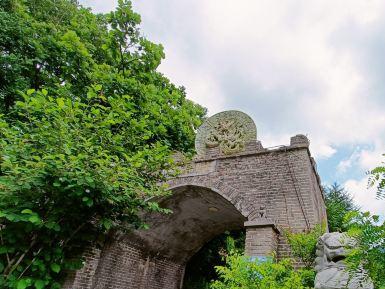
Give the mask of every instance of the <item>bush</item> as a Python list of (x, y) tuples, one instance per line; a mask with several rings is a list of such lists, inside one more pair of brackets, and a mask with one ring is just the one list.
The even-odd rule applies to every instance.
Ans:
[(298, 233), (293, 233), (288, 230), (285, 234), (290, 246), (293, 257), (298, 258), (301, 263), (308, 269), (313, 269), (314, 263), (316, 256), (316, 246), (319, 238), (325, 231), (322, 225), (318, 225), (312, 229), (308, 232)]
[(299, 269), (295, 269), (292, 264), (293, 259), (286, 259), (276, 262), (273, 257), (263, 261), (259, 260), (252, 260), (251, 258), (241, 255), (238, 250), (232, 250), (231, 242), (228, 242), (230, 249), (225, 256), (226, 265), (220, 266), (215, 266), (219, 279), (211, 283), (210, 289), (252, 289), (256, 288), (260, 289), (291, 288), (301, 289), (314, 287), (315, 272), (313, 267), (316, 256), (316, 246), (318, 239), (325, 231), (324, 226), (319, 225), (308, 232), (298, 233), (286, 232), (285, 234), (290, 246), (293, 257), (297, 258), (306, 267)]
[(288, 259), (279, 262), (275, 262), (271, 259), (263, 262), (257, 260), (251, 261), (249, 257), (244, 256), (237, 254), (231, 254), (226, 257), (226, 265), (216, 267), (219, 276), (219, 280), (214, 281), (210, 286), (211, 289), (286, 289), (300, 289), (313, 288), (309, 285), (309, 281), (313, 282), (314, 278), (314, 272), (304, 269), (295, 271), (293, 267)]

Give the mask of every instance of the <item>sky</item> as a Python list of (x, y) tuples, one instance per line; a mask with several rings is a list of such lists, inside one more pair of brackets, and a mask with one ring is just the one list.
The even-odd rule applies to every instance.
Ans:
[[(385, 0), (236, 0), (133, 0), (134, 10), (142, 16), (141, 33), (149, 39), (164, 46), (166, 58), (158, 69), (176, 84), (185, 86), (188, 98), (208, 108), (209, 116), (224, 110), (240, 110), (250, 115), (256, 123), (258, 132), (257, 137), (265, 147), (290, 144), (290, 137), (300, 133), (307, 135), (310, 140), (310, 150), (316, 161), (323, 185), (329, 185), (337, 181), (347, 189), (361, 209), (385, 216), (385, 200), (376, 200), (374, 188), (368, 188), (367, 171), (384, 162), (385, 143)], [(116, 6), (116, 0), (80, 0), (80, 3), (96, 12), (108, 12)]]

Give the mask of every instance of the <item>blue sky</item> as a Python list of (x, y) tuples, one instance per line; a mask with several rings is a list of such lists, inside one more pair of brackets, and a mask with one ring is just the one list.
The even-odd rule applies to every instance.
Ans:
[[(385, 160), (381, 156), (385, 151), (385, 0), (243, 0), (133, 0), (134, 9), (142, 16), (142, 34), (154, 42), (163, 44), (167, 56), (159, 69), (175, 83), (186, 87), (188, 97), (209, 109), (209, 115), (225, 110), (236, 109), (246, 112), (254, 119), (258, 129), (258, 138), (265, 147), (289, 143), (290, 136), (300, 133), (306, 134), (311, 142), (311, 151), (317, 162), (322, 181), (326, 185), (337, 181), (346, 187), (362, 209), (385, 216), (385, 200), (376, 200), (374, 188), (368, 190), (366, 172)], [(107, 12), (114, 8), (118, 1), (80, 0), (82, 4), (98, 12)]]

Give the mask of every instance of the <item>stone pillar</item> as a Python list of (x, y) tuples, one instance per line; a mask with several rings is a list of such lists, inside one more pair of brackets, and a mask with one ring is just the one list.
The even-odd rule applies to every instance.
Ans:
[(267, 257), (276, 255), (278, 243), (278, 239), (279, 231), (276, 226), (274, 221), (270, 219), (265, 218), (261, 218), (251, 221), (246, 221), (244, 225), (246, 229), (246, 235), (245, 254), (253, 258), (264, 259)]

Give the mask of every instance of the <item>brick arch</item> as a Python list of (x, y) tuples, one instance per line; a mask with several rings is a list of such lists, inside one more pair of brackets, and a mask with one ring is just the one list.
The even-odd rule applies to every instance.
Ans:
[[(169, 215), (169, 224), (166, 216), (154, 216), (156, 230), (144, 240), (143, 235), (127, 235), (114, 238), (102, 249), (94, 248), (86, 257), (86, 265), (82, 270), (78, 271), (64, 288), (79, 289), (107, 289), (113, 287), (119, 289), (129, 288), (134, 289), (181, 289), (186, 259), (196, 246), (188, 234), (192, 231), (200, 241), (206, 229), (214, 234), (231, 223), (246, 228), (246, 254), (255, 257), (264, 257), (274, 251), (278, 258), (290, 257), (290, 249), (284, 237), (279, 229), (289, 229), (299, 232), (327, 220), (324, 200), (314, 162), (309, 153), (307, 139), (301, 135), (292, 138), (291, 145), (272, 149), (264, 149), (259, 142), (249, 143), (242, 152), (232, 155), (223, 155), (218, 148), (208, 149), (206, 153), (182, 168), (179, 176), (167, 182), (173, 194), (159, 199), (163, 204), (179, 205), (187, 215), (173, 223), (172, 216)], [(178, 247), (181, 243), (168, 243), (167, 236), (174, 236), (175, 231), (168, 228), (183, 228), (176, 233), (185, 245)], [(216, 204), (220, 215), (205, 215), (212, 204)], [(194, 219), (201, 223), (200, 227), (189, 226)], [(171, 254), (168, 248), (174, 250)]]
[(229, 202), (238, 210), (240, 214), (247, 219), (255, 210), (253, 204), (246, 203), (246, 199), (242, 198), (242, 194), (239, 190), (228, 184), (222, 181), (213, 182), (209, 179), (197, 177), (198, 178), (189, 178), (189, 180), (182, 178), (177, 178), (172, 180), (167, 183), (169, 185), (168, 190), (173, 191), (179, 188), (188, 186), (202, 188), (210, 190), (218, 194)]
[[(178, 181), (170, 185), (169, 189), (172, 193), (156, 200), (161, 207), (169, 209), (171, 214), (148, 213), (143, 216), (143, 220), (148, 224), (149, 230), (139, 230), (132, 233), (136, 236), (128, 236), (127, 240), (138, 240), (138, 244), (147, 245), (145, 250), (153, 255), (161, 255), (164, 257), (184, 263), (206, 242), (227, 230), (233, 230), (243, 228), (245, 220), (247, 222), (247, 213), (244, 209), (243, 199), (239, 198), (240, 192), (230, 187), (223, 190), (219, 187), (202, 182), (198, 183), (194, 182), (182, 182)], [(209, 211), (212, 207), (216, 211)]]

